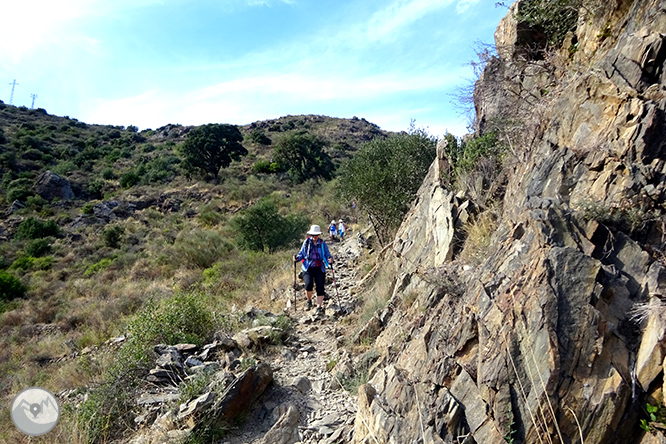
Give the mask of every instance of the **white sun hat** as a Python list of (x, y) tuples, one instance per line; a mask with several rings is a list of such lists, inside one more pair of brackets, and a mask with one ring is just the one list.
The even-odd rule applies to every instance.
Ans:
[(309, 235), (318, 235), (322, 234), (321, 230), (319, 225), (312, 225), (307, 233)]

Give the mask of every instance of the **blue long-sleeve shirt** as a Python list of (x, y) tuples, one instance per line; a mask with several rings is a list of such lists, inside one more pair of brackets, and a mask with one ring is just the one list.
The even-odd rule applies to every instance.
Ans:
[(321, 268), (325, 273), (325, 268), (332, 259), (330, 252), (326, 243), (320, 238), (315, 246), (312, 238), (308, 237), (303, 243), (301, 248), (296, 257), (296, 261), (303, 261), (302, 266), (303, 271), (307, 271), (308, 268), (313, 265), (316, 260), (321, 261)]

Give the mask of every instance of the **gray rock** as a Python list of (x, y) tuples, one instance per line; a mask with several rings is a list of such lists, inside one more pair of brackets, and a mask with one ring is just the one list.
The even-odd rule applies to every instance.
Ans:
[(35, 192), (43, 198), (49, 201), (56, 199), (66, 200), (71, 199), (75, 196), (68, 180), (48, 170), (38, 176), (34, 188)]
[(308, 393), (312, 388), (311, 382), (310, 381), (307, 377), (303, 376), (298, 378), (291, 384), (294, 386), (304, 395)]
[(263, 439), (263, 444), (293, 444), (301, 440), (298, 431), (298, 426), (300, 419), (300, 414), (295, 404), (290, 404), (283, 407), (283, 412), (276, 423), (266, 434)]

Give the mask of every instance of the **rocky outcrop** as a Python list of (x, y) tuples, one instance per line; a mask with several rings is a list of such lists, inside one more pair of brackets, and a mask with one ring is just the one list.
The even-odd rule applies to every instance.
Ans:
[[(450, 246), (455, 234), (456, 206), (452, 196), (437, 183), (439, 160), (435, 162), (392, 246), (393, 256), (382, 265), (392, 267), (394, 278), (392, 315), (376, 336), (375, 347), (382, 355), (373, 368), (368, 385), (359, 388), (359, 405), (355, 425), (354, 442), (494, 443), (507, 441), (520, 442), (605, 443), (650, 441), (639, 426), (646, 402), (661, 399), (666, 339), (663, 321), (662, 288), (666, 285), (663, 250), (666, 162), (666, 53), (661, 32), (666, 28), (666, 2), (616, 1), (596, 10), (582, 9), (579, 27), (560, 52), (532, 58), (519, 46), (530, 40), (513, 16), (518, 5), (512, 8), (497, 33), (499, 56), (491, 60), (478, 83), (475, 96), (480, 132), (494, 129), (510, 137), (512, 151), (505, 164), (508, 178), (498, 225), (481, 265), (471, 268), (450, 259), (456, 257)], [(608, 28), (611, 35), (603, 39), (592, 31)], [(579, 51), (569, 56), (573, 36)]]
[(72, 199), (74, 196), (70, 183), (67, 179), (62, 177), (57, 174), (50, 171), (44, 171), (37, 179), (34, 188), (35, 192), (43, 198), (49, 201), (57, 198), (63, 200)]

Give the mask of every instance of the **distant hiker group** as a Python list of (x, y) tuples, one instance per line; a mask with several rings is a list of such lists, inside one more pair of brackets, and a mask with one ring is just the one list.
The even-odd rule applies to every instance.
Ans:
[(342, 242), (344, 238), (344, 235), (347, 230), (347, 227), (344, 222), (343, 219), (339, 219), (337, 226), (335, 220), (332, 220), (329, 226), (329, 241), (338, 241)]

